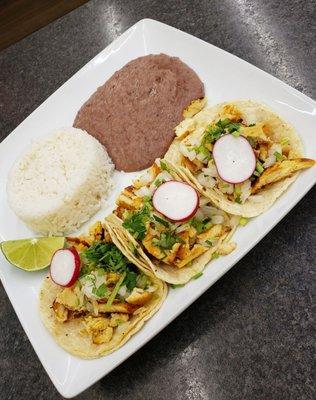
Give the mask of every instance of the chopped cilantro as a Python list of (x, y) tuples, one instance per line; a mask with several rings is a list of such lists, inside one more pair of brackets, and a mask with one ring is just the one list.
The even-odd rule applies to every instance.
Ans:
[(88, 267), (100, 267), (104, 269), (104, 271), (121, 272), (125, 270), (130, 263), (129, 261), (117, 247), (113, 243), (97, 242), (91, 246), (84, 252), (82, 254), (83, 258), (88, 261), (89, 264)]
[(162, 160), (160, 160), (160, 165), (161, 169), (166, 171), (169, 172), (170, 172), (170, 169), (166, 162)]
[(283, 156), (282, 158), (282, 154), (280, 154), (280, 153), (276, 151), (275, 153), (274, 151), (274, 156), (275, 156), (277, 161), (278, 161), (282, 160)]
[(169, 222), (164, 219), (153, 214), (152, 216), (155, 221), (159, 223), (168, 228), (170, 226)]
[(229, 133), (232, 133), (238, 131), (240, 129), (241, 125), (240, 123), (231, 123), (227, 125), (226, 128)]
[(239, 194), (235, 199), (235, 202), (239, 204), (242, 204), (242, 202)]
[(204, 273), (200, 272), (196, 274), (192, 277), (192, 279), (196, 279), (200, 278), (203, 274)]
[(200, 154), (204, 156), (204, 161), (207, 161), (211, 159), (212, 158), (211, 153), (205, 146), (206, 145), (202, 144), (201, 145), (196, 147), (195, 150), (198, 154)]
[(197, 218), (192, 218), (190, 221), (190, 225), (194, 227), (199, 235), (201, 233), (211, 228), (212, 224), (210, 220), (211, 219), (205, 219), (202, 221), (195, 219)]
[(126, 285), (127, 289), (131, 292), (136, 286), (137, 277), (137, 273), (132, 271), (127, 271), (126, 276), (123, 282), (123, 285)]
[(260, 175), (261, 174), (257, 171), (254, 171), (253, 175), (256, 175), (254, 176), (259, 177)]
[(109, 291), (105, 284), (106, 283), (102, 283), (98, 288), (93, 288), (92, 293), (96, 295), (96, 296), (101, 298), (106, 297), (109, 293)]
[(147, 205), (149, 202), (151, 205), (152, 197), (150, 196), (144, 196), (143, 199), (143, 203)]
[(178, 237), (171, 232), (169, 231), (165, 231), (167, 232), (162, 232), (159, 239), (158, 238), (154, 238), (152, 242), (154, 245), (167, 250), (172, 249), (175, 243), (183, 243), (183, 240), (179, 237)]
[(228, 118), (223, 119), (225, 120), (221, 120), (221, 119), (217, 121), (216, 125), (223, 130), (230, 124), (230, 119)]
[(207, 143), (212, 143), (216, 141), (220, 137), (223, 132), (223, 129), (220, 127), (215, 125), (215, 126), (208, 125), (206, 128), (205, 133), (202, 140), (202, 145), (204, 145)]
[(150, 219), (149, 208), (145, 205), (141, 210), (130, 215), (123, 223), (123, 227), (127, 229), (136, 239), (140, 239), (141, 240), (145, 237), (146, 231), (146, 224), (149, 220)]
[(140, 289), (145, 289), (148, 284), (148, 280), (147, 276), (142, 273), (142, 274), (138, 276), (137, 281), (137, 287), (142, 288)]

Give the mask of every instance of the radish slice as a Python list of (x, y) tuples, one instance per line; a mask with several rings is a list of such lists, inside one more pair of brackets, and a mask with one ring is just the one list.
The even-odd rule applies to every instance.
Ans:
[(156, 210), (170, 220), (179, 222), (184, 221), (192, 217), (196, 213), (199, 206), (199, 196), (196, 190), (188, 184), (177, 181), (168, 181), (159, 186), (154, 193), (153, 198), (153, 205)]
[(75, 248), (71, 248), (67, 249), (61, 249), (56, 251), (53, 256), (51, 260), (50, 269), (50, 275), (52, 280), (57, 284), (64, 287), (69, 287), (73, 285), (77, 279), (79, 275), (80, 269), (80, 258), (78, 253)]
[(235, 137), (230, 134), (226, 134), (217, 140), (213, 148), (213, 155), (218, 173), (221, 179), (229, 183), (235, 184), (243, 182), (251, 177), (256, 167), (256, 158), (253, 149), (245, 137), (241, 136)]

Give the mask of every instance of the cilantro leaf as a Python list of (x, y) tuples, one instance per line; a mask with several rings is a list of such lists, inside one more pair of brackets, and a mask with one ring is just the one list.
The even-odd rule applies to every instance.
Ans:
[(137, 277), (137, 273), (132, 271), (128, 271), (126, 274), (125, 278), (122, 285), (126, 285), (127, 289), (131, 292), (136, 286)]
[(190, 225), (194, 227), (196, 230), (198, 234), (204, 232), (210, 228), (212, 224), (210, 220), (211, 219), (205, 219), (202, 221), (195, 219), (197, 218), (192, 218), (190, 221)]
[(96, 296), (101, 298), (106, 297), (109, 293), (109, 291), (105, 284), (106, 283), (102, 283), (98, 288), (93, 288), (92, 293), (96, 295)]
[(239, 123), (231, 123), (227, 125), (226, 128), (229, 133), (232, 133), (239, 130), (241, 126), (241, 124)]
[(165, 231), (167, 232), (162, 232), (159, 239), (158, 238), (154, 238), (152, 242), (153, 242), (154, 245), (166, 250), (171, 249), (174, 245), (176, 243), (183, 243), (183, 240), (179, 237), (178, 237), (171, 232), (169, 231)]
[(84, 252), (82, 254), (83, 258), (90, 263), (90, 268), (91, 266), (95, 267), (95, 266), (103, 268), (106, 272), (123, 272), (130, 263), (128, 259), (124, 255), (113, 243), (97, 242), (91, 246)]
[(160, 165), (161, 169), (166, 171), (169, 172), (170, 172), (170, 170), (166, 162), (162, 160), (160, 160)]
[(155, 221), (158, 222), (164, 226), (168, 228), (170, 225), (170, 223), (164, 219), (153, 214), (152, 216)]
[(141, 240), (145, 237), (146, 233), (146, 224), (150, 219), (149, 207), (145, 206), (140, 210), (132, 214), (127, 218), (125, 220), (122, 225), (125, 228), (137, 239)]

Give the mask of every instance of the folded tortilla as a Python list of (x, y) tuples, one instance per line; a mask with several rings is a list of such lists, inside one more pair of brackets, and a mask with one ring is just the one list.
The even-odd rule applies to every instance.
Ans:
[(78, 317), (65, 322), (59, 322), (56, 318), (55, 313), (52, 307), (57, 295), (64, 289), (53, 282), (49, 276), (46, 277), (43, 283), (40, 294), (40, 312), (41, 318), (45, 326), (52, 335), (58, 344), (68, 352), (78, 357), (86, 359), (92, 359), (107, 355), (119, 348), (128, 341), (130, 337), (140, 330), (144, 324), (161, 306), (167, 294), (167, 288), (166, 284), (156, 277), (146, 268), (125, 250), (111, 230), (106, 231), (109, 233), (113, 242), (129, 260), (132, 263), (148, 277), (151, 283), (157, 288), (152, 296), (151, 300), (131, 314), (129, 320), (120, 324), (115, 328), (111, 340), (107, 343), (95, 344), (89, 335), (84, 332), (83, 317)]
[[(312, 160), (301, 158), (303, 153), (303, 147), (300, 139), (295, 129), (263, 104), (248, 100), (239, 100), (231, 102), (219, 104), (212, 107), (205, 108), (194, 116), (186, 119), (180, 123), (176, 130), (178, 136), (171, 145), (165, 157), (174, 167), (178, 174), (181, 174), (184, 180), (191, 184), (204, 195), (210, 199), (217, 207), (231, 214), (238, 215), (245, 217), (254, 217), (266, 211), (276, 200), (297, 178), (299, 169), (308, 168), (316, 163)], [(293, 163), (290, 174), (284, 178), (281, 178), (281, 173), (284, 172), (285, 168), (281, 172), (281, 161), (274, 167), (275, 171), (271, 168), (271, 172), (270, 176), (274, 178), (274, 182), (269, 184), (269, 176), (262, 188), (257, 185), (257, 190), (253, 192), (242, 205), (228, 198), (228, 196), (216, 187), (208, 188), (201, 184), (197, 178), (197, 172), (195, 173), (185, 166), (183, 160), (183, 156), (180, 150), (180, 145), (191, 138), (195, 138), (198, 142), (203, 136), (208, 125), (215, 123), (219, 120), (223, 120), (226, 118), (230, 118), (243, 121), (247, 126), (262, 123), (269, 131), (269, 138), (274, 142), (280, 142), (286, 139), (290, 148), (288, 159), (296, 161), (296, 165)], [(276, 177), (280, 174), (280, 180)]]
[[(160, 279), (168, 283), (176, 285), (186, 283), (195, 276), (201, 273), (207, 264), (211, 261), (214, 256), (224, 255), (234, 250), (236, 245), (230, 241), (238, 223), (238, 219), (230, 220), (231, 216), (227, 214), (225, 217), (231, 224), (223, 229), (223, 233), (217, 237), (216, 244), (210, 246), (202, 254), (195, 258), (188, 264), (179, 268), (156, 258), (151, 254), (148, 251), (141, 241), (134, 237), (123, 225), (124, 220), (117, 215), (121, 211), (120, 198), (123, 194), (124, 201), (127, 201), (125, 194), (132, 193), (132, 185), (128, 191), (124, 190), (117, 200), (118, 206), (114, 213), (108, 216), (105, 223), (108, 229), (114, 233), (119, 242), (119, 246), (121, 250), (129, 253), (129, 257), (137, 257), (137, 262), (150, 270)], [(181, 170), (176, 172), (172, 165), (164, 160), (157, 160), (155, 165), (145, 172), (145, 176), (161, 162), (168, 164), (168, 170), (173, 179), (180, 181), (185, 180)], [(132, 200), (138, 203), (139, 197)], [(153, 176), (152, 181), (148, 185), (154, 181), (157, 177)], [(132, 203), (128, 205), (130, 208)]]

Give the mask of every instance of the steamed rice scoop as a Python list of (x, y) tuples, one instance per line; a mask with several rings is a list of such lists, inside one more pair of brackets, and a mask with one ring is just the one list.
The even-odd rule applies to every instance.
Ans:
[(33, 144), (29, 150), (14, 163), (8, 178), (7, 189), (9, 205), (18, 217), (31, 229), (38, 233), (58, 235), (73, 231), (79, 227), (98, 211), (104, 201), (111, 186), (111, 177), (114, 167), (104, 147), (94, 138), (81, 129), (71, 128), (66, 128), (55, 131), (47, 137)]

